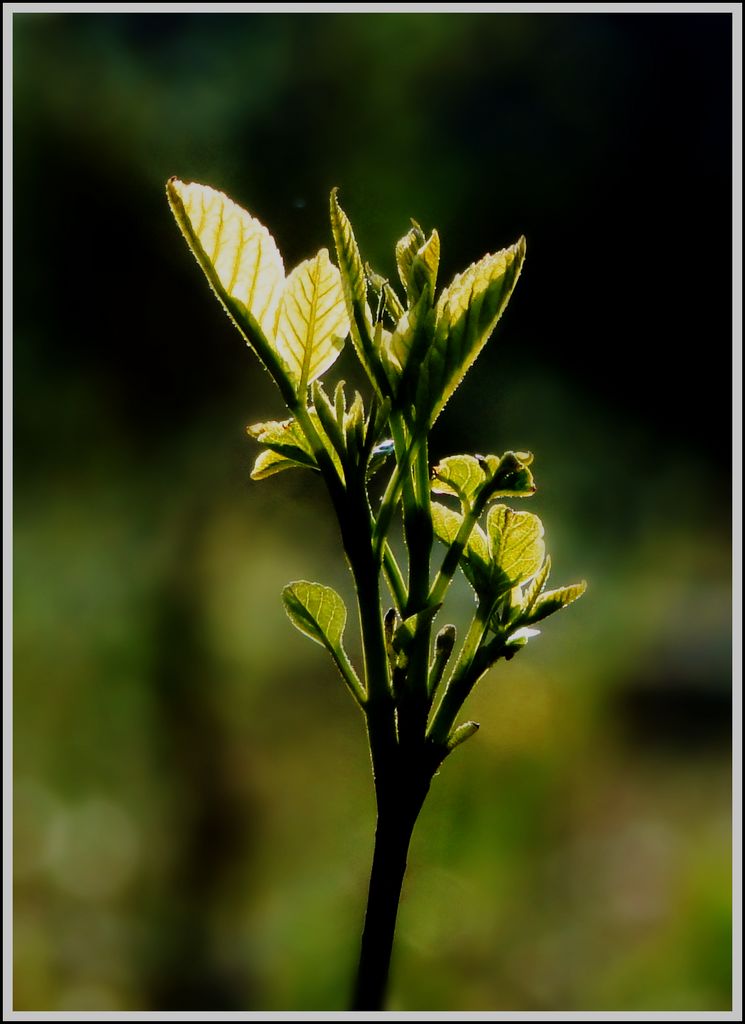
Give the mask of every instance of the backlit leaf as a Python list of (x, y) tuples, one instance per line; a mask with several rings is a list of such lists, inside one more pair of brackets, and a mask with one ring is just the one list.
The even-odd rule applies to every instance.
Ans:
[[(467, 579), (474, 589), (479, 593), (488, 588), (491, 575), (489, 544), (484, 531), (476, 524), (473, 528), (463, 554), (460, 564)], [(436, 538), (445, 545), (451, 546), (457, 538), (463, 519), (461, 514), (437, 502), (431, 504), (433, 529)]]
[(481, 351), (506, 306), (520, 272), (525, 254), (525, 241), (522, 237), (516, 244), (493, 255), (488, 255), (455, 278), (442, 294), (437, 304), (437, 320), (433, 342), (419, 370), (416, 406), (420, 414), (426, 416), (431, 424), (436, 419)]
[[(403, 313), (392, 333), (385, 348), (388, 364), (395, 377), (400, 377), (405, 370), (409, 369), (407, 376), (416, 380), (417, 367), (431, 344), (435, 323), (434, 312), (431, 308), (429, 287), (426, 287), (415, 304)], [(407, 395), (412, 390), (407, 387)]]
[(295, 626), (303, 633), (332, 652), (336, 652), (340, 649), (347, 616), (346, 608), (342, 599), (332, 588), (308, 581), (297, 581), (287, 585), (281, 592), (286, 612)]
[(414, 305), (425, 288), (429, 289), (429, 293), (432, 297), (435, 291), (440, 255), (440, 240), (436, 229), (427, 238), (418, 224), (412, 220), (412, 229), (396, 244), (396, 258), (399, 275), (406, 291), (410, 307)]
[(493, 579), (497, 591), (504, 592), (531, 578), (540, 570), (545, 558), (545, 545), (543, 539), (543, 525), (538, 517), (528, 512), (516, 512), (503, 505), (496, 505), (491, 508), (487, 517), (486, 530), (489, 542)]
[(484, 497), (490, 501), (499, 497), (530, 497), (536, 489), (532, 473), (529, 467), (533, 457), (530, 453), (522, 452), (517, 453), (509, 451), (503, 454), (501, 458), (491, 455), (485, 456), (483, 460), (486, 478)]
[[(542, 591), (550, 575), (551, 563), (550, 556), (547, 556), (541, 568), (527, 586), (521, 596), (521, 609), (523, 613), (529, 612), (533, 607), (535, 603)], [(521, 619), (527, 621), (522, 614)]]
[(586, 580), (576, 584), (550, 591), (547, 591), (538, 597), (529, 614), (520, 619), (525, 623), (535, 623), (564, 608), (575, 601), (584, 594), (587, 586)]
[(275, 319), (285, 280), (283, 262), (273, 237), (263, 225), (221, 192), (210, 187), (194, 183), (186, 183), (174, 178), (168, 182), (168, 198), (175, 217), (189, 245), (218, 297), (231, 315), (250, 314), (269, 340), (273, 337)]
[(420, 226), (412, 220), (412, 228), (396, 244), (395, 250), (396, 260), (399, 276), (409, 299), (410, 304), (417, 296), (411, 294), (414, 290), (413, 279), (413, 265), (418, 251), (426, 242), (426, 237)]
[(359, 359), (373, 384), (380, 390), (387, 390), (387, 383), (381, 363), (372, 343), (372, 316), (367, 301), (367, 284), (362, 261), (350, 221), (338, 202), (337, 189), (332, 189), (330, 201), (330, 218), (347, 311), (350, 322), (352, 340)]
[(270, 421), (258, 423), (246, 428), (248, 435), (274, 452), (298, 463), (316, 469), (316, 464), (312, 450), (299, 425), (294, 418), (281, 421)]
[[(246, 428), (248, 434), (256, 441), (297, 464), (317, 470), (317, 463), (312, 449), (299, 424), (293, 417), (287, 420), (258, 423)], [(341, 464), (338, 453), (326, 433), (315, 409), (311, 407), (308, 411), (319, 438), (324, 445), (340, 476), (343, 476)]]
[(302, 463), (271, 450), (266, 450), (259, 453), (256, 459), (250, 475), (253, 480), (262, 480), (285, 470), (295, 468), (310, 468), (307, 463)]
[(434, 467), (431, 488), (434, 493), (446, 494), (456, 496), (465, 504), (471, 504), (486, 480), (486, 474), (483, 464), (473, 455), (458, 455), (444, 458), (438, 465)]
[(463, 455), (446, 457), (434, 468), (431, 488), (434, 493), (448, 494), (459, 497), (464, 506), (473, 507), (478, 497), (483, 502), (499, 497), (512, 496), (529, 496), (535, 492), (535, 486), (531, 472), (525, 459), (529, 462), (533, 458), (527, 453), (506, 452), (502, 457), (494, 455), (481, 456)]
[(276, 331), (276, 347), (288, 368), (291, 379), (301, 391), (331, 366), (337, 357), (349, 332), (349, 319), (344, 298), (340, 273), (331, 263), (326, 249), (321, 249), (314, 259), (305, 261), (293, 270), (287, 279), (280, 303)]

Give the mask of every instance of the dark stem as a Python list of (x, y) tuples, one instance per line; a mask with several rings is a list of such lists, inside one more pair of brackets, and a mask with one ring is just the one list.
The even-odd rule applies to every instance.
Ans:
[(414, 826), (428, 789), (428, 784), (414, 796), (408, 793), (392, 795), (379, 807), (373, 859), (358, 970), (351, 1010), (378, 1011), (383, 1008), (389, 972), (398, 908), (407, 862), (408, 850)]

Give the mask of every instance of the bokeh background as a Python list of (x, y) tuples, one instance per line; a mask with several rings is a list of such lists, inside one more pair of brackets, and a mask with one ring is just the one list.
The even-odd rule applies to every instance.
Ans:
[[(214, 301), (167, 211), (163, 183), (172, 174), (221, 187), (271, 227), (289, 267), (329, 243), (327, 192), (337, 184), (363, 250), (382, 274), (394, 275), (393, 244), (414, 218), (443, 237), (441, 280), (526, 233), (527, 267), (498, 332), (437, 425), (432, 454), (532, 449), (540, 489), (530, 507), (544, 518), (557, 584), (587, 577), (590, 591), (511, 664), (493, 669), (470, 702), (481, 733), (444, 766), (416, 831), (399, 924), (390, 1006), (408, 1010), (716, 1010), (730, 1006), (731, 504), (731, 21), (729, 15), (14, 15), (15, 1009), (340, 1009), (346, 1005), (366, 893), (374, 811), (362, 720), (321, 651), (289, 627), (278, 594), (289, 579), (318, 579), (353, 597), (319, 480), (300, 471), (255, 484), (248, 477), (256, 452), (243, 426), (283, 413), (269, 380)], [(355, 373), (345, 356), (330, 377)], [(456, 590), (456, 621), (469, 598)]]

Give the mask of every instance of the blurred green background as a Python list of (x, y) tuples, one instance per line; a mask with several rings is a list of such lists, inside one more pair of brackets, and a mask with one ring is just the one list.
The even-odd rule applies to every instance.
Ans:
[[(289, 267), (329, 243), (327, 192), (337, 184), (364, 252), (382, 273), (394, 274), (393, 244), (414, 218), (443, 237), (441, 280), (526, 233), (529, 260), (502, 325), (435, 429), (433, 458), (464, 451), (533, 450), (539, 490), (530, 507), (544, 518), (557, 584), (587, 577), (591, 590), (511, 664), (491, 671), (469, 705), (482, 732), (443, 767), (416, 832), (400, 918), (390, 1006), (434, 1010), (717, 1010), (730, 1006), (731, 23), (728, 15), (426, 15), (14, 15), (15, 1003), (16, 1010), (343, 1009), (347, 1000), (366, 893), (374, 811), (362, 720), (321, 651), (290, 628), (278, 596), (288, 579), (319, 579), (352, 598), (329, 508), (317, 478), (299, 471), (257, 484), (248, 479), (255, 452), (243, 426), (282, 415), (279, 397), (208, 291), (169, 214), (163, 184), (171, 174), (221, 187), (271, 228)], [(345, 355), (331, 378), (353, 373)], [(470, 598), (456, 591), (456, 619)]]

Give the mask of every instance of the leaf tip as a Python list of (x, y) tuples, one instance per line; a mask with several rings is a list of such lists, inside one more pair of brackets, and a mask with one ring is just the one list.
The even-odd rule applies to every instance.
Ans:
[(467, 721), (454, 730), (449, 736), (446, 744), (448, 753), (452, 752), (455, 748), (463, 743), (475, 734), (480, 729), (480, 724), (474, 721)]

